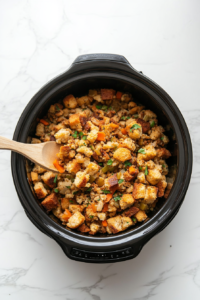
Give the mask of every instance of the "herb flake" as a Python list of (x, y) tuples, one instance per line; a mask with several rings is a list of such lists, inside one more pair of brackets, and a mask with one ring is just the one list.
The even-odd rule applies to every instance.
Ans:
[(72, 137), (77, 138), (78, 132), (76, 130), (73, 135), (72, 136)]
[(56, 187), (54, 190), (55, 193), (58, 193), (59, 191)]
[(141, 128), (141, 126), (137, 124), (134, 124), (130, 129), (130, 131), (140, 128)]
[(57, 181), (57, 174), (54, 179), (54, 183), (58, 182)]
[(110, 194), (112, 193), (108, 190), (103, 190), (103, 193), (106, 194)]
[(146, 153), (145, 149), (141, 148), (138, 150), (138, 153), (145, 154), (146, 154)]
[(155, 121), (153, 120), (150, 124), (150, 126), (151, 128), (155, 126)]
[(146, 165), (145, 170), (145, 175), (148, 175), (148, 169)]
[(123, 179), (119, 179), (118, 182), (118, 184), (120, 184), (125, 181)]
[(125, 161), (124, 163), (125, 167), (131, 166), (132, 165), (130, 161)]
[(107, 163), (107, 165), (112, 165), (113, 162), (110, 158)]

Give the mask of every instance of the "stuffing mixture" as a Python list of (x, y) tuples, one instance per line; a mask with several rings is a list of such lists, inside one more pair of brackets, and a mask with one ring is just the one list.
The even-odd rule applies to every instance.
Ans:
[(166, 161), (171, 155), (166, 146), (169, 141), (162, 126), (158, 125), (157, 114), (134, 102), (132, 96), (128, 93), (117, 92), (112, 89), (102, 89), (100, 90), (89, 90), (88, 96), (76, 97), (68, 94), (62, 101), (50, 106), (47, 115), (39, 121), (35, 134), (37, 138), (32, 138), (31, 143), (39, 143), (49, 141), (56, 141), (60, 146), (60, 151), (54, 165), (60, 173), (49, 172), (36, 164), (32, 170), (31, 178), (37, 197), (47, 212), (51, 212), (68, 228), (92, 235), (99, 233), (115, 234), (135, 225), (148, 219), (148, 213), (154, 210), (160, 197), (168, 197), (172, 184), (167, 182), (168, 166)]

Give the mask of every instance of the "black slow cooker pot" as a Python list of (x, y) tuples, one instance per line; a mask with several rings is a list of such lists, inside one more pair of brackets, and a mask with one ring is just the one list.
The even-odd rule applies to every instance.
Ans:
[(149, 220), (135, 228), (130, 229), (115, 235), (108, 235), (90, 236), (86, 235), (66, 229), (58, 220), (54, 220), (52, 215), (47, 215), (34, 195), (31, 185), (27, 177), (27, 167), (29, 163), (25, 158), (16, 153), (12, 153), (11, 160), (13, 179), (20, 200), (28, 217), (35, 225), (40, 230), (47, 235), (55, 240), (62, 248), (65, 254), (70, 258), (78, 261), (99, 263), (114, 262), (130, 259), (136, 257), (139, 253), (144, 245), (154, 236), (165, 228), (171, 221), (177, 213), (184, 199), (190, 180), (192, 168), (192, 149), (191, 142), (188, 130), (182, 115), (174, 102), (170, 97), (163, 89), (150, 79), (133, 68), (123, 56), (108, 54), (90, 54), (80, 56), (76, 59), (68, 71), (49, 82), (33, 97), (24, 110), (20, 118), (15, 131), (13, 139), (20, 142), (28, 142), (30, 136), (34, 136), (37, 119), (45, 115), (50, 105), (63, 98), (68, 94), (73, 94), (77, 97), (88, 93), (88, 89), (103, 88), (110, 88), (126, 92), (130, 92), (133, 96), (135, 101), (154, 111), (158, 117), (159, 124), (170, 127), (171, 135), (170, 132), (166, 133), (170, 138), (169, 148), (172, 153), (172, 157), (168, 161), (169, 166), (175, 167), (176, 171), (175, 182), (167, 200), (163, 199), (159, 199), (159, 209), (151, 215)]

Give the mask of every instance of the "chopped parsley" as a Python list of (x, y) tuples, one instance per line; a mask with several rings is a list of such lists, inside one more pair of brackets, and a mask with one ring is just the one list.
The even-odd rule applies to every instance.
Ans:
[(98, 104), (96, 106), (97, 109), (101, 109), (102, 107), (102, 105)]
[(83, 132), (79, 132), (79, 135), (80, 137), (84, 135)]
[(160, 138), (163, 142), (164, 139), (164, 136)]
[(54, 190), (55, 193), (58, 193), (59, 191), (56, 187)]
[(112, 193), (108, 190), (103, 190), (103, 193), (105, 194), (109, 194)]
[(120, 184), (125, 181), (123, 179), (119, 179), (118, 182), (118, 184)]
[(117, 196), (113, 198), (116, 202), (117, 201), (121, 200), (121, 196)]
[(125, 167), (131, 166), (132, 165), (130, 161), (125, 161), (124, 163)]
[(54, 179), (54, 183), (58, 182), (57, 181), (57, 174)]
[(165, 164), (163, 164), (162, 167), (165, 168)]
[(74, 191), (73, 194), (76, 194), (80, 191), (78, 190), (79, 191)]
[(131, 131), (135, 129), (141, 128), (141, 126), (137, 124), (135, 124), (130, 128), (130, 132)]
[(148, 169), (146, 165), (145, 170), (145, 175), (148, 175)]
[(84, 191), (86, 192), (90, 192), (92, 189), (92, 187), (88, 188)]
[(72, 136), (75, 138), (77, 138), (78, 132), (76, 130)]
[(150, 124), (150, 126), (151, 128), (155, 126), (155, 121), (153, 120)]
[(136, 219), (135, 218), (131, 219), (134, 221), (132, 222), (136, 222)]
[(71, 186), (66, 186), (66, 188), (71, 189)]
[(132, 117), (128, 116), (127, 115), (127, 119), (130, 119)]
[(56, 104), (56, 111), (60, 111), (60, 109)]
[(139, 165), (139, 171), (143, 170), (142, 169), (141, 165), (140, 167)]
[(107, 163), (107, 165), (112, 165), (113, 162), (110, 158)]
[(139, 152), (137, 153), (146, 154), (145, 149), (141, 148), (137, 151)]
[(103, 105), (101, 109), (106, 111), (107, 113), (108, 107), (109, 106), (104, 105)]
[(99, 162), (97, 163), (101, 166), (103, 166), (103, 162)]
[(92, 215), (89, 216), (92, 220), (93, 216)]
[(83, 140), (87, 140), (87, 136), (83, 136), (82, 138)]
[(94, 150), (94, 149), (93, 145), (88, 146), (93, 150)]
[(127, 117), (123, 116), (122, 115), (121, 120), (125, 120), (126, 118)]
[(71, 203), (73, 203), (73, 200), (68, 201)]

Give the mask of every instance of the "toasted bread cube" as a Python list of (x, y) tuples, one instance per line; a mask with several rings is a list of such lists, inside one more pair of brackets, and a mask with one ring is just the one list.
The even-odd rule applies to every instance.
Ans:
[(171, 154), (168, 150), (164, 148), (159, 148), (161, 149), (157, 149), (157, 157), (160, 158), (166, 159), (170, 157), (171, 155)]
[(139, 172), (137, 176), (137, 182), (140, 183), (146, 183), (147, 182), (145, 176), (146, 175), (142, 172)]
[(97, 208), (98, 213), (99, 212), (102, 211), (104, 205), (104, 201), (103, 200), (99, 200), (101, 201), (98, 201)]
[(98, 220), (97, 213), (93, 211), (93, 209), (91, 205), (87, 206), (89, 207), (86, 207), (85, 213), (86, 221), (92, 222), (90, 221)]
[(99, 130), (94, 129), (96, 130), (91, 130), (89, 134), (87, 136), (87, 140), (92, 144), (95, 142), (98, 136), (98, 134)]
[(69, 208), (70, 200), (66, 198), (61, 198), (61, 206), (63, 210), (68, 209)]
[(66, 187), (70, 185), (71, 184), (69, 184), (65, 181), (59, 181), (57, 184), (58, 189), (60, 194), (64, 195), (70, 190)]
[(133, 225), (133, 222), (130, 217), (122, 217), (121, 222), (122, 220), (122, 231), (126, 230), (126, 229), (132, 225)]
[(31, 179), (33, 183), (37, 182), (39, 179), (38, 173), (34, 172), (31, 172)]
[(149, 183), (153, 185), (155, 185), (162, 179), (162, 175), (159, 170), (155, 168), (156, 169), (150, 170), (148, 170), (148, 175), (146, 175), (146, 178)]
[(35, 135), (41, 137), (45, 134), (44, 128), (44, 124), (40, 123), (39, 122), (36, 128), (36, 132)]
[(147, 217), (146, 213), (145, 212), (140, 210), (141, 211), (139, 211), (133, 216), (138, 220), (136, 221), (140, 222), (144, 221)]
[(123, 208), (123, 210), (131, 206), (134, 202), (134, 197), (133, 199), (132, 195), (128, 194), (123, 194), (122, 198), (120, 200), (120, 206), (122, 210)]
[(46, 170), (47, 169), (45, 169), (40, 166), (35, 164), (35, 165), (32, 171), (37, 173), (40, 174), (44, 173)]
[(90, 231), (90, 228), (88, 226), (87, 227), (85, 223), (84, 223), (78, 227), (77, 230), (81, 232), (86, 233)]
[(56, 139), (56, 142), (59, 144), (64, 143), (62, 144), (67, 143), (68, 140), (70, 136), (71, 131), (68, 129), (61, 129), (54, 135)]
[(89, 148), (85, 146), (83, 146), (77, 149), (78, 154), (79, 153), (81, 153), (87, 156), (87, 157), (91, 157), (93, 155), (93, 151)]
[(124, 212), (124, 215), (128, 217), (131, 217), (135, 215), (139, 210), (139, 208), (132, 206), (129, 210)]
[(152, 128), (152, 131), (150, 135), (150, 139), (155, 140), (156, 140), (161, 137), (163, 132), (164, 132), (164, 130), (162, 126), (156, 126)]
[(79, 171), (79, 172), (76, 173), (76, 177), (74, 183), (76, 186), (76, 187), (80, 188), (85, 187), (87, 183), (89, 180), (90, 176), (84, 172)]
[(55, 193), (53, 193), (51, 194), (44, 199), (41, 203), (45, 208), (48, 211), (50, 211), (58, 206), (59, 202), (58, 203), (58, 199)]
[(124, 146), (122, 147), (124, 147), (132, 151), (134, 151), (136, 147), (134, 142), (131, 138), (127, 138), (125, 139), (121, 142), (120, 140), (120, 144)]
[(85, 157), (79, 153), (75, 156), (77, 162), (81, 164), (84, 163)]
[(67, 108), (72, 109), (77, 107), (77, 102), (74, 96), (73, 95), (70, 95), (66, 96), (63, 100), (64, 106)]
[(145, 150), (145, 154), (139, 153), (138, 155), (138, 159), (147, 161), (148, 160), (154, 159), (156, 157), (157, 153), (155, 149), (152, 145), (148, 145), (142, 148)]
[(92, 223), (90, 226), (90, 232), (89, 233), (94, 235), (95, 234), (100, 230), (100, 225), (96, 223)]
[(130, 181), (134, 178), (128, 171), (127, 171), (123, 173), (123, 177), (125, 181), (129, 182)]
[(59, 203), (58, 206), (56, 208), (52, 209), (52, 213), (58, 218), (60, 218), (60, 217), (62, 213), (61, 205)]
[(158, 197), (163, 197), (164, 196), (165, 190), (167, 186), (167, 182), (164, 180), (160, 180), (162, 181), (159, 181), (157, 185), (158, 189)]
[(126, 161), (131, 159), (131, 154), (130, 150), (129, 150), (125, 148), (118, 148), (114, 153), (113, 157), (117, 160), (121, 161), (122, 162)]
[(86, 169), (86, 173), (90, 175), (94, 175), (99, 171), (100, 167), (100, 166), (95, 163), (91, 162), (91, 164), (90, 162)]
[(76, 211), (69, 219), (67, 225), (70, 228), (74, 229), (78, 227), (82, 224), (84, 223), (85, 219), (85, 217), (78, 211)]
[(146, 186), (144, 184), (140, 183), (134, 183), (133, 194), (133, 198), (136, 199), (140, 199), (145, 197)]
[(69, 206), (69, 210), (73, 213), (75, 213), (77, 211), (82, 212), (84, 210), (84, 206), (82, 205), (70, 204)]
[(50, 188), (54, 188), (55, 184), (54, 182), (55, 176), (56, 174), (50, 171), (46, 172), (45, 171), (44, 175), (41, 176), (41, 178), (45, 184), (49, 186)]
[(144, 200), (144, 201), (146, 204), (150, 204), (154, 202), (157, 198), (157, 196), (158, 188), (153, 186), (147, 186), (145, 195)]
[(83, 96), (77, 99), (77, 101), (79, 106), (82, 107), (89, 105), (91, 100), (92, 100), (92, 98), (88, 96)]
[(121, 220), (122, 218), (119, 214), (119, 216), (114, 217), (107, 220), (109, 230), (113, 233), (114, 233), (114, 234), (119, 232), (122, 231), (122, 224)]
[(115, 94), (115, 90), (111, 89), (101, 89), (101, 96), (102, 100), (109, 100), (113, 99), (113, 97)]
[(41, 140), (34, 138), (31, 139), (31, 144), (36, 144), (41, 143)]
[[(142, 134), (142, 129), (141, 125), (134, 120), (133, 120), (126, 126), (126, 130), (128, 134), (131, 139), (136, 140), (140, 138)], [(135, 125), (137, 125), (140, 127), (136, 128), (131, 128)]]
[(105, 188), (111, 190), (116, 187), (118, 186), (118, 182), (117, 175), (115, 174), (111, 176), (107, 178), (106, 177), (104, 184), (105, 184)]
[(157, 117), (157, 115), (150, 110), (143, 110), (142, 113), (143, 111), (144, 115), (143, 119), (146, 121), (153, 120), (151, 119), (156, 119)]
[(34, 189), (38, 199), (42, 199), (46, 197), (47, 193), (48, 194), (46, 189), (44, 187), (43, 183), (39, 182), (37, 182), (36, 184), (35, 182)]
[(106, 213), (97, 213), (97, 215), (99, 219), (99, 220), (103, 221), (106, 220)]
[(77, 130), (81, 130), (82, 128), (80, 121), (79, 114), (72, 114), (74, 115), (70, 115), (69, 120), (69, 124), (71, 128), (72, 129)]
[(137, 123), (141, 124), (142, 128), (142, 132), (144, 133), (148, 133), (148, 132), (150, 129), (150, 123), (149, 122), (145, 122), (144, 120), (139, 118), (138, 120), (137, 118)]
[(81, 169), (81, 165), (78, 163), (76, 159), (75, 159), (71, 161), (66, 165), (66, 170), (70, 173), (75, 173), (75, 174)]
[(58, 158), (62, 160), (63, 162), (67, 157), (68, 159), (69, 155), (70, 151), (74, 151), (69, 149), (71, 148), (67, 145), (63, 145), (65, 146), (61, 146), (60, 149), (59, 153), (57, 154)]

